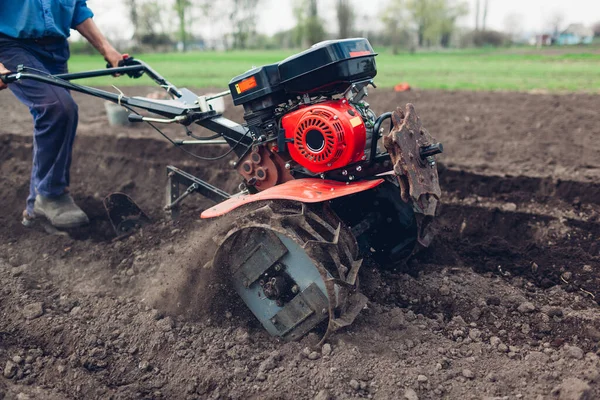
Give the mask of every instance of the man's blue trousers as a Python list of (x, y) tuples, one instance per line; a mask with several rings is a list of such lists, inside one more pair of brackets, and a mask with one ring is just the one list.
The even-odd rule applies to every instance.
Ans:
[[(23, 80), (9, 84), (9, 88), (20, 101), (28, 107), (33, 118), (34, 133), (33, 140), (33, 161), (29, 196), (27, 200), (27, 212), (32, 216), (36, 193), (49, 198), (63, 194), (70, 184), (70, 168), (72, 156), (72, 149), (78, 122), (78, 108), (68, 90), (31, 80)], [(32, 40), (16, 40), (0, 36), (0, 61), (9, 71), (16, 71), (19, 65), (35, 68), (43, 73), (56, 74), (67, 72), (67, 61), (69, 57), (69, 49), (66, 39), (39, 43)]]

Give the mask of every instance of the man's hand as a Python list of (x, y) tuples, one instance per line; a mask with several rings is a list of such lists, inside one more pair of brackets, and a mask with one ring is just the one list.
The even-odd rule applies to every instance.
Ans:
[[(2, 63), (0, 63), (0, 75), (6, 74), (10, 73), (10, 71), (6, 69)], [(6, 89), (7, 87), (7, 85), (0, 80), (0, 90)]]
[(121, 60), (123, 60), (123, 55), (117, 51), (113, 48), (108, 50), (104, 56), (106, 61), (114, 68), (120, 66), (118, 65)]

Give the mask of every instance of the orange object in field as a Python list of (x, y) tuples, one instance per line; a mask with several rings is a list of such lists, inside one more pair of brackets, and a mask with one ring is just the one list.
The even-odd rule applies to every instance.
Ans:
[(411, 90), (411, 88), (409, 84), (405, 82), (403, 82), (394, 86), (394, 90), (397, 92), (402, 92)]

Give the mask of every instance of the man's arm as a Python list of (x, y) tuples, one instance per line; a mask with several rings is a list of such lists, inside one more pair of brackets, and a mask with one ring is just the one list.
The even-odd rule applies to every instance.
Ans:
[(119, 62), (123, 57), (108, 41), (96, 25), (92, 18), (88, 18), (74, 28), (91, 43), (104, 57), (106, 61), (110, 63), (113, 67), (117, 67)]
[[(6, 69), (2, 63), (0, 63), (0, 74), (6, 74), (10, 73), (10, 71)], [(7, 85), (5, 84), (0, 80), (0, 90), (7, 88)]]

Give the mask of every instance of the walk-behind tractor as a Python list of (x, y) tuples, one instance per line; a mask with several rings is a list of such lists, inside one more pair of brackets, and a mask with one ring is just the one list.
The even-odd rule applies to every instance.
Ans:
[[(198, 96), (186, 89), (178, 89), (140, 60), (125, 56), (119, 67), (71, 74), (50, 75), (22, 66), (18, 71), (1, 77), (7, 84), (28, 78), (115, 102), (131, 111), (130, 122), (148, 122), (172, 143), (195, 158), (213, 160), (233, 154), (239, 157), (234, 164), (242, 179), (239, 193), (230, 194), (175, 167), (168, 166), (168, 203), (165, 208), (176, 218), (182, 200), (191, 193), (198, 193), (218, 203), (201, 214), (202, 218), (222, 218), (230, 212), (240, 215), (215, 238), (218, 247), (211, 266), (226, 272), (232, 286), (269, 333), (287, 340), (298, 339), (318, 325), (327, 325), (327, 334), (352, 323), (368, 299), (359, 291), (358, 274), (364, 259), (386, 268), (392, 268), (404, 262), (419, 246), (427, 246), (432, 239), (428, 227), (435, 214), (440, 192), (435, 156), (444, 150), (423, 127), (412, 105), (378, 116), (364, 100), (376, 74), (375, 53), (367, 40), (358, 38), (323, 42), (278, 63), (254, 68), (231, 80), (229, 90), (215, 96), (232, 95), (234, 105), (243, 107), (245, 124), (238, 124), (220, 115), (208, 104), (213, 97)], [(167, 91), (172, 100), (130, 97), (72, 83), (74, 79), (124, 73), (136, 79), (145, 73)], [(105, 204), (117, 233), (122, 235), (145, 221), (146, 217), (128, 197), (117, 194), (108, 197)], [(156, 123), (177, 123), (184, 126), (190, 140), (171, 140), (156, 127)], [(226, 144), (230, 148), (220, 157), (208, 159), (189, 149), (204, 144)], [(210, 136), (195, 134), (189, 129), (194, 123), (215, 132)], [(145, 110), (162, 117), (141, 115), (136, 110)]]

